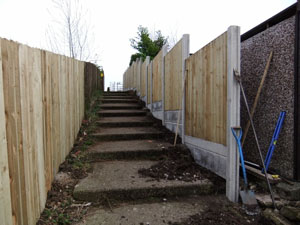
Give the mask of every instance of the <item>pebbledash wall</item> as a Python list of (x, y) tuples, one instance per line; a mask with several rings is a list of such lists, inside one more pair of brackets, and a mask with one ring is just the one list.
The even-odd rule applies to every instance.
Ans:
[[(299, 180), (299, 145), (297, 142), (299, 138), (299, 125), (298, 82), (299, 72), (297, 69), (299, 61), (296, 56), (300, 53), (296, 50), (299, 28), (297, 25), (298, 19), (297, 3), (254, 28), (241, 36), (241, 74), (250, 109), (253, 104), (270, 52), (273, 51), (273, 57), (262, 90), (253, 119), (261, 148), (264, 156), (266, 155), (270, 144), (280, 111), (286, 111), (286, 117), (270, 165), (270, 170), (288, 178)], [(251, 127), (244, 144), (244, 152), (246, 160), (261, 165), (253, 134)], [(245, 106), (241, 98), (241, 124), (244, 129), (248, 119)]]

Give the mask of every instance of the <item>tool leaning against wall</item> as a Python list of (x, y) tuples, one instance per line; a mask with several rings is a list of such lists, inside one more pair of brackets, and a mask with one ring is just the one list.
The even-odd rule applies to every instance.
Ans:
[(276, 209), (275, 201), (274, 199), (274, 195), (269, 181), (268, 176), (263, 158), (259, 142), (257, 136), (253, 121), (252, 116), (249, 109), (248, 103), (244, 90), (242, 83), (241, 77), (238, 71), (234, 70), (233, 72), (236, 80), (239, 84), (240, 86), (243, 98), (247, 111), (251, 126), (253, 131), (256, 144), (259, 154), (263, 168), (267, 184), (269, 190), (273, 205), (274, 209)]

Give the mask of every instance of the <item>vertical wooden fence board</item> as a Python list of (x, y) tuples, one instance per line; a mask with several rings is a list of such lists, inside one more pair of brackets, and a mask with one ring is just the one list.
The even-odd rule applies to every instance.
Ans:
[(68, 57), (66, 60), (66, 113), (65, 111), (66, 115), (66, 137), (65, 135), (66, 145), (69, 152), (71, 147), (70, 134), (70, 112), (71, 108), (70, 106), (71, 98), (69, 88), (70, 90), (70, 75), (71, 77), (70, 70), (70, 65), (71, 61)]
[[(80, 109), (81, 105), (80, 106), (81, 101), (80, 94), (81, 94), (80, 89), (80, 61), (77, 61), (77, 79), (76, 83), (77, 87), (77, 122), (76, 133), (75, 140), (77, 137), (77, 135), (81, 125), (81, 107)], [(100, 73), (99, 75), (96, 67), (96, 73), (95, 75), (96, 79), (96, 83), (95, 90), (97, 89), (99, 85), (98, 84), (99, 82), (98, 75), (100, 79)]]
[(35, 210), (37, 202), (33, 195), (37, 190), (35, 185), (35, 181), (36, 175), (35, 170), (36, 170), (34, 161), (35, 157), (35, 152), (33, 140), (33, 127), (32, 123), (34, 123), (32, 113), (33, 111), (31, 97), (32, 97), (31, 76), (31, 72), (29, 68), (29, 61), (32, 60), (28, 52), (28, 46), (19, 45), (19, 58), (20, 78), (21, 104), (22, 126), (23, 145), (24, 157), (24, 176), (26, 177), (24, 190), (25, 188), (26, 192), (25, 196), (27, 205), (26, 206), (28, 212), (28, 224), (33, 224), (35, 216)]
[(0, 203), (1, 201), (0, 208), (0, 220), (4, 224), (11, 225), (13, 224), (12, 215), (11, 194), (10, 187), (9, 172), (7, 147), (6, 130), (5, 106), (4, 101), (4, 96), (3, 89), (4, 91), (3, 83), (2, 70), (2, 66), (1, 41), (0, 44)]
[[(29, 120), (29, 127), (30, 131), (28, 132), (31, 137), (27, 136), (29, 149), (30, 165), (29, 165), (31, 177), (32, 180), (30, 180), (31, 184), (31, 189), (29, 190), (30, 194), (30, 198), (27, 200), (32, 202), (31, 216), (29, 216), (29, 224), (34, 223), (39, 214), (39, 208), (40, 210), (39, 201), (39, 196), (35, 196), (35, 193), (39, 193), (38, 180), (38, 169), (37, 164), (38, 158), (36, 141), (35, 132), (36, 124), (35, 119), (35, 108), (33, 98), (34, 93), (35, 89), (33, 89), (34, 75), (34, 70), (33, 66), (34, 62), (34, 56), (33, 49), (28, 49), (30, 48), (25, 45), (27, 58), (25, 62), (26, 62), (26, 67), (24, 68), (27, 72), (25, 74), (25, 79), (28, 81), (28, 85), (24, 88), (27, 89), (27, 101), (29, 105), (29, 111), (27, 112)], [(20, 56), (20, 64), (22, 59)], [(21, 86), (23, 85), (21, 82)], [(22, 100), (22, 95), (21, 98)]]
[(66, 135), (66, 102), (67, 104), (66, 97), (66, 57), (62, 56), (59, 56), (60, 60), (59, 59), (60, 65), (60, 78), (59, 76), (60, 83), (59, 90), (60, 88), (59, 94), (60, 92), (60, 103), (59, 101), (60, 107), (60, 116), (61, 120), (60, 125), (60, 138), (61, 148), (60, 150), (61, 154), (61, 158), (64, 159), (68, 152), (65, 139)]
[(69, 126), (70, 132), (70, 146), (74, 145), (73, 144), (73, 140), (74, 134), (73, 130), (74, 120), (73, 118), (74, 114), (74, 84), (73, 67), (73, 62), (74, 61), (70, 60), (70, 68), (69, 85), (70, 103), (70, 113), (69, 111), (70, 117), (70, 128)]
[(53, 109), (52, 116), (52, 131), (53, 151), (53, 175), (55, 175), (58, 171), (59, 164), (60, 158), (60, 152), (59, 154), (60, 145), (59, 140), (60, 142), (59, 131), (60, 125), (59, 114), (59, 79), (58, 81), (59, 75), (59, 62), (56, 54), (52, 54), (50, 55), (51, 59), (51, 71), (50, 69), (51, 77), (51, 83), (52, 105)]
[(80, 95), (79, 93), (80, 99), (80, 125), (82, 121), (84, 116), (84, 82), (83, 84), (84, 80), (83, 78), (84, 72), (84, 63), (82, 62), (80, 62), (79, 69), (80, 70), (79, 73), (79, 89)]
[[(84, 62), (82, 62), (81, 65), (81, 122), (84, 118), (85, 107), (84, 92)], [(103, 89), (104, 91), (104, 86)]]
[(6, 124), (7, 145), (9, 169), (11, 196), (12, 212), (13, 224), (27, 224), (27, 210), (25, 183), (25, 175), (24, 161), (26, 161), (24, 151), (22, 136), (21, 106), (20, 103), (20, 91), (19, 68), (19, 56), (18, 51), (19, 45), (15, 43), (2, 39), (1, 40), (2, 68), (3, 76), (4, 100), (5, 104)]
[[(74, 75), (75, 75), (75, 79), (74, 83), (75, 89), (74, 87), (75, 93), (75, 116), (74, 139), (75, 141), (77, 134), (78, 129), (79, 131), (79, 85), (78, 81), (79, 81), (78, 61), (76, 59), (75, 64), (75, 69), (76, 71)], [(95, 83), (95, 87), (96, 89), (97, 82), (96, 78), (94, 81)], [(94, 77), (95, 79), (96, 77), (96, 73)]]
[(36, 166), (37, 180), (38, 184), (37, 184), (39, 196), (37, 199), (39, 199), (39, 209), (41, 210), (36, 210), (36, 219), (38, 219), (40, 214), (44, 208), (46, 202), (47, 196), (47, 191), (45, 188), (44, 160), (44, 155), (43, 148), (44, 150), (43, 133), (43, 101), (42, 86), (41, 63), (41, 51), (37, 49), (31, 50), (33, 54), (31, 80), (32, 78), (32, 90), (34, 90), (32, 95), (33, 107), (33, 115), (34, 123), (33, 121), (34, 129), (34, 135), (36, 158)]
[[(76, 87), (77, 76), (76, 63), (77, 65), (76, 60), (73, 60), (73, 71), (72, 75), (73, 87), (72, 93), (73, 97), (73, 117), (72, 130), (73, 134), (72, 139), (72, 145), (73, 145), (77, 135), (76, 128), (76, 119), (77, 109), (76, 105), (77, 99)], [(92, 87), (94, 86), (94, 82), (93, 84), (94, 79), (92, 77), (92, 82), (93, 86)]]
[(52, 123), (53, 119), (52, 113), (53, 115), (52, 85), (52, 80), (51, 67), (52, 69), (51, 53), (47, 52), (45, 52), (44, 57), (44, 62), (45, 60), (43, 71), (44, 69), (44, 102), (45, 112), (44, 117), (45, 123), (44, 121), (45, 138), (44, 138), (46, 146), (45, 149), (45, 164), (46, 184), (47, 190), (51, 189), (51, 185), (53, 178), (54, 173), (53, 162), (54, 161), (53, 154), (54, 150), (53, 145), (53, 121)]

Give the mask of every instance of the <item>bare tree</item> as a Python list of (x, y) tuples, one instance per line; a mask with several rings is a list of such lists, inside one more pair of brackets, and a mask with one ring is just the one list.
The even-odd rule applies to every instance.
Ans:
[(171, 49), (177, 44), (178, 40), (177, 33), (177, 28), (176, 30), (172, 30), (170, 31), (168, 36), (169, 50)]
[(64, 54), (77, 59), (97, 63), (98, 59), (98, 55), (95, 51), (96, 47), (94, 46), (95, 44), (94, 36), (92, 32), (92, 27), (88, 17), (89, 13), (87, 9), (85, 9), (79, 0), (52, 0), (53, 6), (52, 8), (48, 10), (52, 20), (47, 29), (46, 36), (49, 48), (55, 53)]

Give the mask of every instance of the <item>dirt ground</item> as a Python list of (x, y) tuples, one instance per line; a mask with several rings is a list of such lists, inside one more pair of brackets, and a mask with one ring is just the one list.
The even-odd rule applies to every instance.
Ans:
[[(142, 176), (150, 177), (159, 181), (163, 179), (174, 180), (181, 180), (187, 182), (204, 179), (208, 179), (213, 182), (216, 191), (215, 194), (225, 193), (225, 180), (221, 178), (204, 168), (195, 163), (188, 149), (180, 145), (173, 149), (169, 150), (163, 159), (148, 169), (142, 169), (138, 171)], [(249, 224), (263, 224), (270, 225), (274, 223), (265, 219), (261, 214), (261, 210), (258, 206), (252, 209), (246, 208), (241, 204), (236, 204), (226, 201), (218, 204), (212, 202), (208, 203), (208, 209), (203, 213), (194, 215), (184, 220), (173, 223), (169, 222), (170, 225), (185, 225), (228, 224), (232, 225)]]
[(217, 192), (225, 192), (225, 180), (219, 177), (208, 170), (196, 164), (191, 154), (187, 148), (182, 145), (178, 145), (173, 149), (168, 150), (162, 159), (156, 164), (148, 169), (143, 169), (139, 170), (140, 175), (147, 176), (157, 180), (158, 181), (163, 179), (172, 180), (179, 180), (187, 182), (190, 182), (198, 180), (208, 179), (214, 182)]
[(206, 211), (200, 214), (196, 214), (189, 217), (182, 221), (177, 222), (173, 223), (169, 223), (169, 225), (206, 225), (211, 224), (215, 225), (218, 224), (243, 225), (247, 224), (256, 225), (273, 225), (274, 223), (266, 219), (259, 213), (256, 215), (248, 215), (246, 210), (239, 204), (233, 204), (219, 205), (211, 204)]

